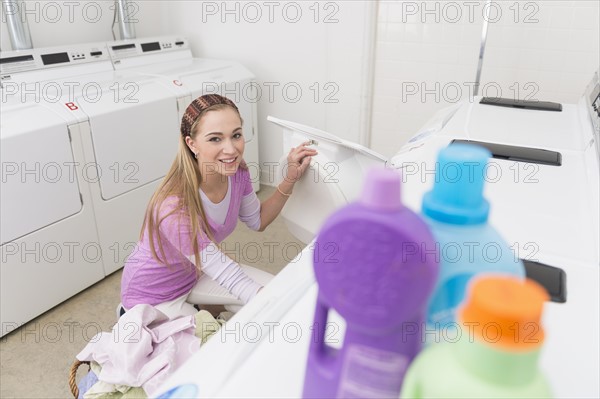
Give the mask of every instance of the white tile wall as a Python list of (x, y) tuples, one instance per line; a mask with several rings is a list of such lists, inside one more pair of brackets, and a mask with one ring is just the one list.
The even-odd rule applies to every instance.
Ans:
[[(33, 46), (38, 47), (58, 46), (90, 42), (112, 41), (113, 37), (111, 32), (114, 10), (113, 1), (82, 0), (76, 1), (59, 0), (55, 1), (24, 0), (24, 4), (19, 7), (14, 1), (10, 10), (27, 20)], [(172, 33), (164, 16), (169, 7), (165, 1), (134, 1), (128, 12), (138, 37), (144, 37), (168, 34)], [(0, 48), (4, 51), (10, 51), (12, 48), (7, 27), (7, 17), (2, 10), (0, 21)], [(114, 31), (117, 40), (119, 37), (119, 27), (115, 24)]]
[[(484, 2), (448, 1), (380, 1), (378, 20), (371, 143), (371, 148), (388, 156), (393, 155), (437, 110), (469, 97), (471, 84), (475, 79), (483, 21)], [(600, 54), (599, 1), (524, 1), (493, 1), (490, 19), (480, 94), (564, 102), (576, 102), (599, 64)]]
[(482, 84), (498, 83), (502, 89), (502, 95), (506, 97), (530, 97), (534, 99), (561, 102), (576, 102), (599, 64), (600, 55), (599, 30), (599, 1), (554, 1), (518, 2), (508, 1), (499, 3), (506, 18), (499, 24), (490, 24), (488, 42), (482, 77)]

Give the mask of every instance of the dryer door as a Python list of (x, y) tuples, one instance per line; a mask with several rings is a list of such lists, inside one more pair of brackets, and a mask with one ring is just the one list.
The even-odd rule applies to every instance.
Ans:
[(89, 117), (96, 165), (99, 177), (102, 199), (108, 200), (160, 179), (166, 174), (176, 155), (180, 124), (177, 107), (177, 100), (174, 94), (155, 79), (147, 77), (139, 77), (135, 80), (130, 77), (115, 81), (97, 82), (87, 91), (76, 97), (76, 102)]
[(80, 212), (82, 205), (73, 155), (67, 126), (60, 118), (40, 104), (31, 103), (13, 105), (3, 105), (1, 123), (1, 145), (2, 175), (0, 195), (1, 221), (1, 244), (6, 243)]

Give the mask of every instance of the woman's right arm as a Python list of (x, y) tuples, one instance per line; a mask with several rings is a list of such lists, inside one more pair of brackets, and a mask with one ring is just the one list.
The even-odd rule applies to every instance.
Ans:
[[(253, 298), (262, 286), (245, 274), (240, 265), (221, 251), (218, 246), (201, 230), (195, 239), (198, 245), (200, 262), (200, 270), (236, 297), (246, 303)], [(179, 263), (182, 258), (197, 266), (193, 248), (192, 231), (189, 219), (183, 212), (175, 212), (164, 219), (160, 225), (161, 238), (166, 239), (172, 247), (178, 251)]]
[[(262, 287), (261, 285), (245, 274), (240, 265), (221, 251), (219, 249), (215, 243), (211, 243), (202, 250), (200, 255), (201, 265), (201, 270), (233, 295), (245, 303), (250, 301)], [(193, 264), (194, 261), (194, 255), (188, 257)]]
[(273, 193), (270, 197), (261, 204), (260, 217), (261, 221), (259, 231), (264, 231), (273, 221), (279, 214), (283, 208), (287, 200), (292, 193), (294, 185), (302, 176), (310, 164), (312, 157), (319, 153), (314, 149), (306, 147), (311, 143), (306, 142), (301, 145), (290, 150), (287, 159), (287, 164), (285, 169), (286, 175), (283, 180), (277, 187), (277, 191)]

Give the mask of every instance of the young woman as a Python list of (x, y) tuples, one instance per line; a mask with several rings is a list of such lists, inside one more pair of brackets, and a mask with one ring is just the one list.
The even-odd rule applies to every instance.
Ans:
[(227, 98), (217, 95), (205, 95), (194, 100), (188, 107), (182, 119), (178, 153), (170, 170), (150, 200), (137, 247), (126, 261), (122, 278), (121, 297), (124, 310), (139, 304), (153, 305), (171, 318), (193, 314), (197, 311), (193, 305), (221, 304), (234, 311), (254, 297), (273, 276), (252, 267), (239, 265), (220, 251), (217, 245), (233, 231), (239, 218), (252, 229), (262, 231), (275, 219), (292, 193), (294, 184), (303, 174), (316, 152), (305, 144), (291, 150), (287, 158), (286, 175), (272, 196), (261, 204), (252, 188), (249, 173), (243, 159), (245, 145), (241, 117), (235, 104)]

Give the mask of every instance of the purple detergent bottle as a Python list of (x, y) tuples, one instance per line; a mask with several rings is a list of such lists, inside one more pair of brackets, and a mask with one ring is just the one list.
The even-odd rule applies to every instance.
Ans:
[[(314, 257), (314, 269), (319, 289), (304, 384), (303, 398), (351, 398), (398, 397), (407, 367), (423, 346), (422, 335), (427, 302), (437, 280), (438, 268), (435, 254), (421, 252), (422, 248), (435, 248), (434, 240), (425, 223), (418, 215), (402, 205), (400, 195), (400, 174), (390, 169), (373, 169), (367, 174), (365, 187), (360, 200), (337, 211), (326, 221), (316, 239)], [(331, 308), (346, 320), (346, 332), (341, 350), (335, 349), (325, 343), (325, 328)]]

